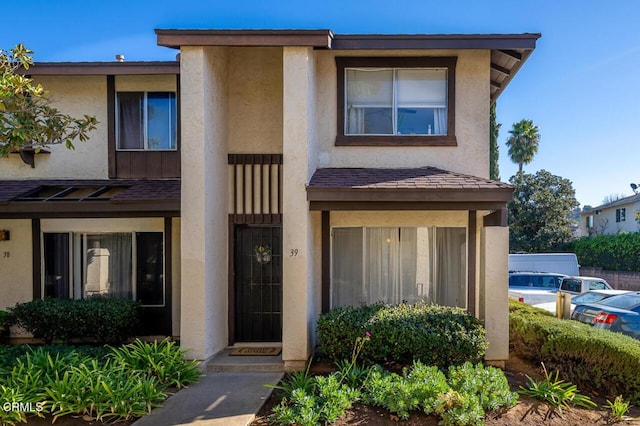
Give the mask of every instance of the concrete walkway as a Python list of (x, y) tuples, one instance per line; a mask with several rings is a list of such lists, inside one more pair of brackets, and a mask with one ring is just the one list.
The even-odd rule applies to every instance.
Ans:
[(206, 372), (204, 376), (196, 383), (180, 391), (165, 401), (162, 407), (153, 410), (151, 414), (144, 417), (134, 423), (135, 426), (171, 426), (175, 425), (222, 426), (246, 426), (254, 419), (255, 415), (270, 395), (273, 389), (264, 386), (264, 384), (277, 384), (283, 376), (283, 372)]

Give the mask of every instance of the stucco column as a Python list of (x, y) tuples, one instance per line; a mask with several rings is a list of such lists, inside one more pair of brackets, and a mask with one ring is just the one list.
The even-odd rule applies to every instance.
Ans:
[(228, 341), (228, 307), (227, 303), (228, 291), (228, 226), (227, 203), (220, 200), (228, 200), (227, 169), (227, 52), (225, 48), (186, 47), (181, 50), (181, 169), (182, 182), (181, 215), (181, 311), (180, 334), (182, 347), (191, 351), (189, 355), (194, 358), (206, 359), (224, 348)]
[(283, 247), (284, 251), (283, 270), (283, 359), (287, 369), (298, 369), (303, 367), (311, 352), (311, 324), (313, 309), (313, 270), (311, 217), (309, 212), (305, 186), (312, 172), (309, 160), (312, 142), (313, 82), (312, 50), (308, 48), (284, 47), (283, 52), (283, 165), (284, 172), (283, 185)]
[(482, 228), (481, 236), (480, 277), (481, 295), (480, 302), (483, 306), (480, 312), (483, 312), (486, 334), (489, 344), (485, 357), (486, 361), (506, 361), (509, 357), (508, 284), (508, 259), (509, 233), (507, 227), (491, 226)]

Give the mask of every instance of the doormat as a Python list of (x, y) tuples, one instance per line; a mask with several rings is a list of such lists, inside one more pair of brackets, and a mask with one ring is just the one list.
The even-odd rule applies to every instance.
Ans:
[(232, 356), (275, 356), (279, 355), (281, 351), (281, 347), (243, 347), (241, 348), (236, 348), (231, 351), (229, 355)]

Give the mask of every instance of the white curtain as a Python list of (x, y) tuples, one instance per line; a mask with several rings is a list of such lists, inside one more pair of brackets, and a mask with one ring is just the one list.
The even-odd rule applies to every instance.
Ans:
[(378, 228), (333, 228), (332, 263), (332, 306), (356, 306), (380, 302), (398, 304), (403, 302), (414, 303), (420, 300), (432, 301), (441, 305), (466, 307), (466, 228), (412, 228), (380, 227)]
[(365, 128), (365, 109), (353, 106), (348, 107), (347, 122), (347, 134), (351, 134), (355, 135), (364, 134)]
[(435, 243), (434, 294), (435, 303), (446, 306), (453, 306), (466, 307), (466, 228), (436, 228), (435, 233)]
[(85, 235), (83, 247), (83, 282), (84, 286), (83, 293), (84, 297), (99, 295), (123, 299), (132, 299), (133, 295), (132, 286), (132, 237), (130, 233), (112, 233), (114, 234)]
[(447, 135), (447, 113), (446, 108), (433, 108), (434, 116), (434, 129), (433, 134), (440, 135)]
[(332, 306), (359, 306), (367, 301), (362, 296), (368, 292), (364, 286), (363, 275), (363, 228), (334, 228), (332, 233), (333, 235), (332, 276), (332, 284), (331, 288)]

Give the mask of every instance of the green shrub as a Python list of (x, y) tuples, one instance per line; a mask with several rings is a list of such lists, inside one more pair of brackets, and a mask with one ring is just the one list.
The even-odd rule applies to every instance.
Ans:
[(68, 299), (40, 299), (18, 304), (9, 310), (13, 322), (32, 334), (37, 338), (42, 338), (46, 344), (55, 341), (68, 342), (72, 339), (85, 339), (103, 343), (119, 343), (134, 335), (139, 319), (138, 304), (133, 301), (100, 297), (95, 297), (87, 299), (76, 300)]
[(543, 362), (548, 368), (559, 371), (562, 379), (567, 380), (586, 390), (590, 390), (607, 397), (614, 397), (618, 395), (624, 395), (635, 404), (640, 404), (640, 377), (637, 373), (640, 369), (640, 342), (627, 336), (596, 328), (574, 321), (561, 320), (520, 310), (512, 311), (509, 316), (510, 328), (510, 344), (517, 355), (536, 363)]
[(160, 385), (165, 386), (184, 387), (189, 383), (197, 381), (200, 376), (199, 367), (197, 361), (188, 361), (184, 356), (184, 352), (176, 342), (165, 339), (159, 342), (147, 343), (138, 339), (134, 342), (119, 348), (112, 348), (112, 358), (118, 363), (124, 365), (127, 369), (139, 372), (148, 377), (154, 377)]
[(633, 233), (621, 233), (610, 235), (601, 235), (581, 238), (574, 241), (574, 250), (580, 264), (584, 266), (600, 267), (607, 270), (628, 271), (640, 271), (640, 257), (636, 254), (640, 252), (640, 233), (637, 232)]
[(284, 398), (278, 406), (274, 407), (270, 422), (286, 425), (294, 424), (302, 426), (312, 426), (331, 423), (338, 419), (360, 396), (360, 392), (342, 383), (336, 373), (327, 377), (317, 376), (312, 378), (314, 385), (307, 388), (297, 388), (293, 389), (289, 398)]
[(471, 394), (477, 396), (479, 404), (485, 412), (493, 411), (503, 407), (511, 407), (515, 405), (519, 396), (510, 390), (509, 384), (503, 372), (495, 367), (476, 364), (466, 363), (460, 366), (453, 366), (449, 368), (448, 375), (448, 380), (452, 389), (462, 394)]
[(407, 363), (417, 360), (440, 367), (461, 364), (467, 361), (478, 362), (483, 358), (487, 345), (484, 329), (478, 319), (457, 308), (418, 303), (414, 305), (404, 304), (393, 306), (379, 304), (356, 307), (342, 307), (333, 309), (319, 318), (317, 328), (320, 350), (334, 361), (351, 358), (354, 348), (354, 344), (368, 332), (371, 338), (364, 346), (360, 354), (361, 359), (369, 363), (382, 363), (388, 361)]
[(70, 415), (85, 415), (100, 421), (119, 419), (128, 420), (134, 417), (138, 417), (149, 413), (153, 407), (159, 406), (161, 401), (165, 399), (166, 395), (155, 377), (148, 377), (138, 372), (133, 372), (121, 364), (108, 362), (101, 364), (96, 360), (92, 360), (71, 367), (55, 380), (49, 381), (43, 389), (44, 404), (48, 412), (54, 415), (54, 422), (59, 416)]

